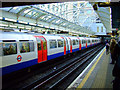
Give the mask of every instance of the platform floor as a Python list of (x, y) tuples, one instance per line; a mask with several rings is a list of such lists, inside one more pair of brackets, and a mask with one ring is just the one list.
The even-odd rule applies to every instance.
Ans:
[(114, 66), (114, 64), (110, 64), (111, 60), (110, 54), (106, 55), (106, 51), (105, 48), (101, 50), (101, 51), (96, 57), (88, 66), (73, 82), (67, 89), (68, 90), (73, 90), (77, 89), (75, 90), (85, 89), (83, 90), (88, 89), (94, 89), (92, 88), (99, 89), (108, 89), (112, 90), (112, 83), (111, 83), (114, 78), (112, 75), (112, 70)]

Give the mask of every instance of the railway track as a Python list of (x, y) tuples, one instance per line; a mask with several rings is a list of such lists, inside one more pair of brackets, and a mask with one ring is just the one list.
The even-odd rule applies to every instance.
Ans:
[(84, 67), (84, 63), (85, 65), (89, 60), (91, 58), (99, 51), (104, 47), (102, 45), (102, 47), (100, 46), (95, 48), (91, 50), (90, 50), (83, 55), (78, 58), (74, 58), (76, 59), (72, 61), (74, 62), (71, 62), (65, 65), (58, 69), (57, 69), (49, 74), (35, 81), (34, 81), (28, 85), (25, 86), (20, 89), (33, 89), (31, 90), (38, 89), (47, 89), (49, 90), (52, 89), (50, 90), (54, 89), (58, 89), (63, 88), (59, 86), (68, 79), (69, 79), (71, 75), (72, 77), (74, 73), (78, 72), (79, 68), (80, 70), (83, 65)]

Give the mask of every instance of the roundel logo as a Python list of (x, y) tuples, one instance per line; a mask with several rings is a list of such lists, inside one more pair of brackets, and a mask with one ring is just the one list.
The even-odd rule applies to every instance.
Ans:
[(21, 55), (18, 55), (17, 57), (17, 61), (20, 62), (22, 59)]

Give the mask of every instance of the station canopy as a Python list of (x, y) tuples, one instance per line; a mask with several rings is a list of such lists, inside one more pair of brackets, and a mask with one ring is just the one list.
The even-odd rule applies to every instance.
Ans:
[[(0, 8), (0, 10), (5, 11), (12, 13), (14, 13), (19, 19), (19, 16), (21, 16), (36, 20), (38, 22), (42, 22), (40, 21), (44, 22), (49, 23), (49, 26), (47, 27), (51, 28), (50, 25), (51, 24), (56, 25), (60, 27), (63, 27), (67, 29), (67, 28), (71, 30), (77, 31), (83, 33), (92, 34), (96, 33), (95, 32), (91, 30), (90, 26), (94, 23), (96, 23), (96, 19), (97, 21), (99, 18), (95, 11), (94, 10), (91, 4), (87, 1), (76, 1), (74, 2), (70, 2), (54, 3), (40, 4), (32, 5), (18, 6), (12, 7), (8, 7)], [(44, 24), (43, 26), (45, 26)]]

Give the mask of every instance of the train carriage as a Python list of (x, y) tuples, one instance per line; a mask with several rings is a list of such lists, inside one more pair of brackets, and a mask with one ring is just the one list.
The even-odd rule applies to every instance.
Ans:
[(48, 43), (47, 42), (48, 49), (47, 47), (48, 53), (48, 60), (56, 58), (62, 56), (66, 54), (66, 50), (63, 48), (65, 48), (65, 44), (66, 44), (63, 38), (59, 36), (53, 36), (47, 35), (49, 36), (45, 35), (44, 36), (46, 39)]
[(79, 39), (76, 37), (68, 37), (71, 39), (72, 45), (71, 43), (72, 47), (72, 52), (80, 51), (79, 50)]
[(85, 49), (86, 47), (86, 41), (84, 37), (80, 37), (81, 41), (81, 49)]
[(88, 47), (90, 47), (92, 43), (91, 40), (91, 38), (86, 38), (87, 46)]
[(37, 47), (34, 43), (36, 42), (35, 38), (31, 35), (29, 35), (22, 33), (24, 34), (12, 33), (11, 34), (7, 32), (5, 33), (0, 33), (0, 36), (2, 36), (2, 38), (0, 38), (1, 42), (0, 41), (0, 45), (2, 52), (1, 57), (2, 55), (2, 59), (0, 59), (0, 62), (2, 62), (2, 68), (0, 65), (0, 68), (4, 69), (3, 70), (3, 74), (9, 73), (23, 68), (29, 67), (29, 66), (37, 64), (37, 55), (36, 51), (37, 51), (36, 47)]
[(1, 37), (0, 38), (0, 59), (1, 57), (0, 62), (2, 62), (2, 64), (0, 67), (1, 70), (2, 68), (2, 75), (3, 75), (26, 68), (37, 64), (43, 62), (63, 56), (67, 55), (67, 54), (75, 52), (89, 47), (90, 47), (92, 43), (92, 45), (96, 45), (96, 44), (100, 43), (100, 39), (98, 38), (87, 38), (83, 37), (67, 36), (52, 35), (34, 34), (23, 33), (15, 32), (0, 32), (0, 36), (3, 36)]

